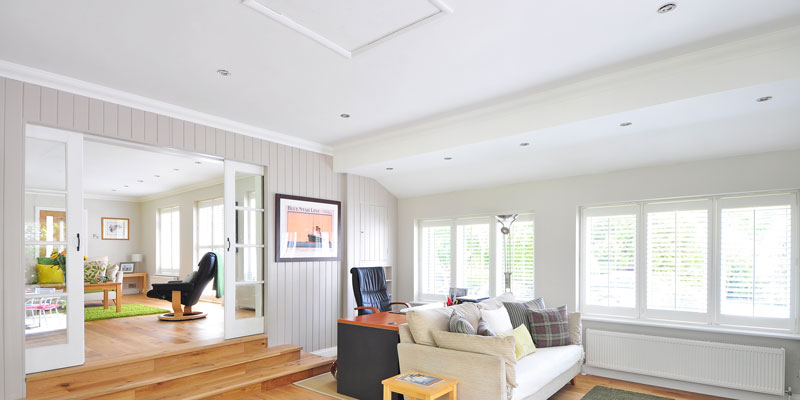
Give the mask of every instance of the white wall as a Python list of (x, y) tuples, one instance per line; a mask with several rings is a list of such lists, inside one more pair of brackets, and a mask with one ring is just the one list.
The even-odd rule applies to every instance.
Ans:
[[(194, 225), (195, 208), (197, 201), (206, 200), (223, 196), (223, 184), (217, 183), (207, 187), (198, 189), (145, 202), (140, 203), (141, 227), (143, 235), (141, 249), (143, 257), (143, 261), (137, 265), (137, 272), (141, 267), (141, 272), (147, 272), (149, 276), (156, 277), (157, 237), (157, 214), (159, 209), (178, 205), (180, 216), (180, 272), (178, 276), (182, 277), (192, 272), (195, 264), (194, 237), (195, 232)], [(219, 170), (222, 172), (222, 165)]]
[[(544, 297), (549, 305), (565, 305), (574, 310), (578, 304), (577, 254), (578, 220), (579, 206), (624, 201), (756, 191), (800, 188), (800, 151), (796, 150), (623, 171), (471, 190), (399, 200), (398, 221), (398, 255), (397, 292), (399, 298), (411, 298), (414, 294), (414, 222), (420, 219), (473, 215), (487, 215), (532, 210), (536, 211), (535, 278), (536, 294)], [(800, 342), (746, 336), (684, 331), (587, 322), (584, 326), (606, 329), (710, 340), (722, 340), (737, 343), (787, 348), (787, 385), (800, 388)]]
[[(84, 199), (84, 207), (88, 212), (88, 229), (87, 233), (89, 237), (88, 257), (94, 257), (109, 256), (109, 265), (130, 261), (130, 255), (141, 251), (141, 239), (144, 233), (141, 229), (140, 207), (138, 203), (133, 202), (90, 199)], [(101, 220), (103, 218), (129, 218), (129, 240), (102, 240), (101, 229)]]

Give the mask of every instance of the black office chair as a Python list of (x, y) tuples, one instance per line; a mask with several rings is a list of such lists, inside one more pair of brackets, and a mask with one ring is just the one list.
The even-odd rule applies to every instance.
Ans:
[(355, 267), (350, 270), (352, 277), (352, 283), (357, 306), (354, 310), (358, 310), (358, 314), (362, 315), (387, 311), (391, 311), (391, 305), (403, 305), (407, 308), (411, 306), (407, 303), (403, 302), (391, 302), (386, 283), (384, 269), (383, 267)]
[[(200, 298), (205, 288), (210, 281), (216, 277), (217, 266), (217, 257), (215, 253), (207, 252), (203, 257), (198, 264), (198, 270), (189, 274), (183, 280), (170, 281), (167, 283), (156, 283), (152, 284), (153, 289), (147, 292), (147, 297), (160, 299), (172, 302), (173, 313), (164, 314), (159, 316), (159, 320), (170, 321), (180, 321), (204, 318), (208, 315), (202, 312), (192, 311), (192, 306), (196, 304)], [(181, 305), (185, 305), (182, 309)]]

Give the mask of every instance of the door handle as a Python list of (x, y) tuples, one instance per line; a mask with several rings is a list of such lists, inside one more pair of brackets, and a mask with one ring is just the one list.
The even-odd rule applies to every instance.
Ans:
[(80, 251), (80, 235), (78, 232), (77, 237), (77, 251)]
[(230, 238), (227, 238), (227, 244), (228, 244), (226, 252), (227, 251), (229, 252), (231, 247), (231, 243)]

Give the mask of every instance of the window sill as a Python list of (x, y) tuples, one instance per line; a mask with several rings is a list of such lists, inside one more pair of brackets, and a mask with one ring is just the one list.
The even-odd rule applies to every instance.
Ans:
[(794, 332), (784, 331), (754, 330), (724, 326), (695, 325), (661, 321), (645, 320), (637, 320), (604, 316), (582, 315), (582, 320), (588, 321), (641, 326), (675, 329), (737, 335), (761, 337), (792, 340), (800, 340), (800, 334)]

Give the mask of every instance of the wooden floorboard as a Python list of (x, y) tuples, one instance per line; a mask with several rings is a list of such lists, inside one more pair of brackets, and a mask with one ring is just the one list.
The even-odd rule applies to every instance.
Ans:
[[(721, 400), (722, 398), (645, 385), (613, 379), (587, 375), (576, 377), (576, 385), (567, 385), (554, 395), (549, 400), (579, 400), (594, 387), (599, 385), (614, 388), (680, 400)], [(290, 385), (249, 397), (247, 399), (296, 400), (328, 400), (333, 398), (293, 385)]]

